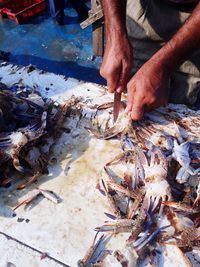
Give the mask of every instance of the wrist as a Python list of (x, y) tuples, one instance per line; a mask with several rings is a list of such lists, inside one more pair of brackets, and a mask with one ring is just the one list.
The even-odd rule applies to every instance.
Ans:
[(166, 69), (165, 70), (165, 72), (170, 75), (175, 71), (182, 62), (178, 55), (174, 46), (173, 46), (169, 43), (168, 43), (165, 45), (152, 56), (151, 60), (156, 68)]
[(109, 23), (109, 26), (107, 23), (106, 28), (106, 39), (112, 41), (112, 40), (115, 41), (119, 41), (124, 39), (128, 39), (128, 36), (126, 28), (122, 23), (116, 22), (117, 23), (113, 22), (114, 23)]

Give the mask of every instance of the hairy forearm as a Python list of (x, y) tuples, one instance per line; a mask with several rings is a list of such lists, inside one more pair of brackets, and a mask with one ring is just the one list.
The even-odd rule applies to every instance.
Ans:
[(166, 69), (169, 71), (173, 71), (187, 59), (194, 51), (200, 47), (200, 2), (196, 7), (193, 12), (189, 18), (174, 36), (152, 57), (152, 59), (162, 64), (166, 65)]
[(127, 84), (132, 66), (132, 48), (128, 38), (128, 35), (126, 29), (126, 0), (101, 0), (103, 5), (103, 9), (105, 18), (106, 34), (106, 44), (105, 51), (102, 64), (100, 70), (100, 75), (107, 80), (107, 84), (109, 92), (113, 92), (116, 91), (120, 94), (125, 89)]
[(118, 38), (123, 35), (125, 35), (127, 34), (126, 29), (126, 0), (102, 0), (103, 9), (105, 18), (106, 38), (115, 40), (115, 37)]

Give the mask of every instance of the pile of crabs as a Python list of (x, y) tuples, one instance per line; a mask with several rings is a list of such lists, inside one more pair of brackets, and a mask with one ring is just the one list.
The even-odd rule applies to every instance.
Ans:
[[(97, 185), (98, 190), (104, 195), (111, 211), (105, 214), (109, 219), (103, 224), (95, 228), (96, 233), (93, 243), (83, 258), (78, 262), (78, 266), (125, 266), (129, 267), (140, 266), (141, 262), (147, 261), (147, 265), (158, 266), (162, 249), (167, 244), (175, 245), (183, 256), (187, 252), (200, 249), (200, 151), (200, 113), (189, 110), (184, 106), (170, 105), (147, 114), (145, 118), (139, 122), (133, 122), (128, 114), (122, 111), (116, 123), (112, 121), (112, 102), (98, 106), (93, 119), (85, 129), (96, 138), (105, 140), (114, 139), (120, 144), (120, 153), (105, 164), (101, 177)], [(42, 175), (48, 173), (48, 167), (53, 144), (63, 131), (63, 123), (73, 110), (77, 110), (77, 103), (81, 100), (73, 97), (62, 105), (42, 96), (37, 92), (29, 89), (17, 90), (13, 92), (1, 86), (0, 95), (0, 186), (7, 186), (16, 179), (19, 183), (17, 188), (23, 188), (37, 179)], [(123, 249), (111, 251), (109, 247), (110, 240), (116, 236), (125, 233), (127, 237)], [(52, 200), (52, 196), (44, 190), (37, 191)]]
[[(16, 180), (20, 181), (17, 186), (18, 190), (24, 187), (38, 179), (42, 175), (48, 173), (49, 156), (51, 151), (52, 145), (62, 132), (63, 122), (66, 117), (70, 115), (71, 108), (77, 103), (77, 99), (73, 97), (62, 105), (57, 103), (50, 99), (42, 97), (37, 91), (27, 88), (11, 90), (1, 83), (0, 96), (0, 187), (8, 186)], [(27, 177), (26, 180), (21, 178)]]
[[(97, 187), (105, 197), (110, 209), (110, 213), (104, 213), (108, 218), (104, 224), (95, 228), (96, 234), (93, 242), (83, 258), (78, 262), (78, 266), (124, 266), (128, 267), (141, 266), (162, 266), (162, 247), (166, 245), (174, 245), (178, 250), (177, 258), (183, 257), (186, 266), (192, 266), (185, 253), (200, 249), (200, 162), (199, 144), (200, 140), (200, 113), (188, 109), (183, 105), (178, 106), (171, 104), (165, 108), (161, 108), (146, 115), (144, 119), (139, 122), (132, 122), (130, 116), (122, 111), (115, 125), (111, 124), (110, 105), (99, 105), (96, 115), (97, 127), (85, 128), (96, 138), (107, 140), (115, 137), (121, 145), (121, 153), (106, 163)], [(124, 233), (128, 234), (123, 249), (109, 250), (110, 240)], [(100, 120), (104, 111), (107, 115), (107, 120)]]

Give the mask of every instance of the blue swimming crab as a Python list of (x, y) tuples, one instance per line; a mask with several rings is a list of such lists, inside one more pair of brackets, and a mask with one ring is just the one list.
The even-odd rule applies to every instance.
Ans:
[(2, 90), (0, 93), (0, 165), (3, 178), (1, 179), (0, 184), (4, 185), (12, 181), (10, 177), (10, 171), (14, 166), (14, 169), (21, 173), (26, 173), (30, 175), (29, 181), (26, 183), (21, 185), (20, 188), (22, 188), (28, 183), (28, 184), (36, 179), (43, 174), (48, 172), (47, 168), (50, 150), (55, 140), (61, 132), (62, 123), (65, 119), (66, 114), (69, 115), (71, 108), (78, 102), (77, 98), (73, 97), (68, 101), (62, 105), (54, 102), (49, 99), (43, 98), (39, 93), (30, 91), (14, 92), (7, 90)]
[(177, 174), (176, 179), (179, 183), (183, 183), (188, 181), (188, 178), (192, 175), (196, 175), (200, 172), (200, 168), (194, 169), (191, 165), (191, 159), (189, 153), (190, 143), (187, 141), (179, 144), (176, 140), (174, 140), (174, 144), (172, 156), (180, 165), (181, 166)]

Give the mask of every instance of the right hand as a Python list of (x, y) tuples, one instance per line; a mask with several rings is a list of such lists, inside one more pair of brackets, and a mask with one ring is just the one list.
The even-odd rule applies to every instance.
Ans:
[(142, 66), (129, 81), (127, 86), (128, 92), (128, 99), (127, 104), (126, 111), (131, 113), (132, 119), (137, 121), (141, 119), (146, 111), (150, 111), (161, 106), (165, 106), (168, 101), (168, 94), (170, 81), (170, 77), (171, 73), (170, 68), (165, 66), (165, 61), (160, 58), (156, 60), (152, 58), (150, 59), (144, 64)]
[(116, 38), (108, 39), (106, 43), (106, 47), (105, 52), (100, 70), (100, 72), (101, 76), (107, 80), (108, 91), (112, 93), (116, 90), (120, 94), (126, 87), (129, 77), (132, 66), (132, 60), (133, 62), (132, 53), (132, 47), (128, 39), (127, 35), (123, 36), (120, 36), (117, 40)]

